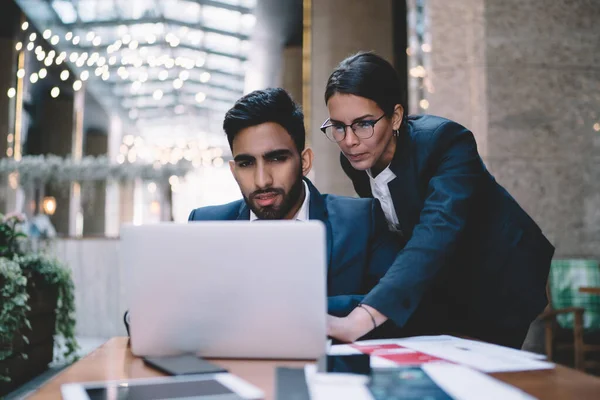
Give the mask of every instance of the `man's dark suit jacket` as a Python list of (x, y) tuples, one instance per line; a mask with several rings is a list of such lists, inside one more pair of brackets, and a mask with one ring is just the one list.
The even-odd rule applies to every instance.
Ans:
[[(400, 327), (414, 314), (405, 327), (409, 332), (411, 326), (422, 332), (426, 325), (433, 331), (451, 331), (517, 347), (522, 343), (529, 325), (547, 304), (546, 282), (554, 249), (536, 224), (503, 187), (499, 185), (485, 167), (479, 155), (473, 134), (455, 122), (432, 116), (410, 116), (398, 137), (396, 151), (389, 168), (397, 177), (388, 184), (406, 245), (380, 284), (393, 288), (399, 302), (405, 301), (410, 307), (390, 316)], [(373, 197), (367, 172), (353, 169), (347, 159), (341, 154), (341, 164), (360, 197)]]
[[(394, 295), (384, 296), (378, 295), (377, 285), (397, 256), (400, 246), (394, 235), (389, 232), (385, 218), (377, 200), (343, 197), (319, 193), (309, 180), (305, 179), (310, 191), (309, 212), (309, 219), (322, 221), (326, 225), (328, 270), (327, 277), (328, 310), (331, 315), (345, 316), (361, 302), (372, 306), (379, 310), (386, 310), (397, 306), (393, 303)], [(189, 217), (189, 221), (230, 220), (239, 220), (250, 221), (250, 211), (243, 199), (223, 205), (203, 207), (193, 210)], [(374, 336), (389, 336), (390, 328), (383, 327)], [(281, 268), (286, 268), (285, 260), (282, 260)]]

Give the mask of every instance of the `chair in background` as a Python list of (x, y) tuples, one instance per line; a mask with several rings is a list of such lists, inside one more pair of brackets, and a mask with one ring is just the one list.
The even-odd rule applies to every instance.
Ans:
[(579, 370), (596, 369), (600, 367), (600, 362), (589, 358), (595, 353), (600, 353), (600, 296), (593, 293), (595, 288), (600, 289), (600, 266), (597, 260), (572, 259), (568, 260), (553, 260), (548, 283), (550, 307), (540, 317), (545, 323), (545, 341), (546, 353), (549, 360), (555, 360), (558, 352), (565, 350), (572, 350), (574, 355), (574, 367)]

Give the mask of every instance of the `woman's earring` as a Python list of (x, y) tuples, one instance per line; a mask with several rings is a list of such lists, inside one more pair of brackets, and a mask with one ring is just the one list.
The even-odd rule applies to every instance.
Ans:
[(397, 137), (400, 135), (400, 130), (398, 129), (394, 130), (393, 131), (393, 135)]

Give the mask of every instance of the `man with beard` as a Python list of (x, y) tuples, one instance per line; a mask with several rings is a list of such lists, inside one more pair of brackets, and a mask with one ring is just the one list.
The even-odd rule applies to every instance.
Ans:
[[(305, 146), (305, 131), (302, 112), (283, 89), (268, 89), (253, 92), (243, 97), (227, 112), (223, 125), (233, 156), (229, 167), (240, 188), (244, 199), (223, 205), (198, 208), (190, 212), (189, 221), (242, 220), (320, 220), (326, 225), (328, 257), (327, 286), (328, 294), (328, 335), (343, 341), (354, 341), (371, 330), (370, 337), (389, 336), (395, 330), (390, 321), (379, 328), (370, 310), (390, 301), (378, 291), (376, 286), (394, 260), (399, 248), (399, 242), (387, 228), (386, 221), (377, 199), (362, 199), (321, 194), (306, 177), (312, 167), (313, 151)], [(281, 267), (286, 268), (285, 259), (281, 259)]]

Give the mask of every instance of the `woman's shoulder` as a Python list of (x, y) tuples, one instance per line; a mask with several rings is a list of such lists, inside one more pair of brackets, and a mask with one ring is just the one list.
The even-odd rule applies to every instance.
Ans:
[(409, 133), (414, 137), (423, 138), (430, 136), (435, 136), (442, 131), (456, 131), (467, 130), (465, 127), (456, 122), (446, 118), (433, 115), (409, 115), (406, 120)]

